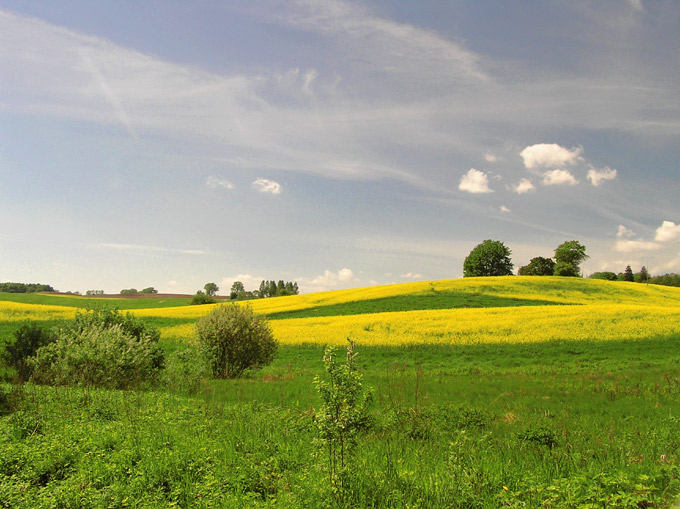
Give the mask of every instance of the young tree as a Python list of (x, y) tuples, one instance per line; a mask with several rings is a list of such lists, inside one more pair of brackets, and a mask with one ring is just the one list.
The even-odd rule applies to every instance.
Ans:
[(634, 282), (634, 275), (632, 271), (632, 269), (630, 265), (628, 265), (624, 271), (622, 280), (625, 281), (630, 282)]
[(550, 258), (536, 257), (531, 259), (528, 265), (520, 267), (517, 275), (524, 276), (550, 276), (554, 274), (555, 262)]
[(278, 346), (266, 318), (255, 314), (250, 307), (237, 305), (233, 304), (219, 305), (197, 321), (196, 328), (198, 334), (200, 350), (210, 365), (214, 378), (232, 378), (240, 376), (248, 369), (255, 369), (268, 364), (272, 361)]
[(463, 268), (463, 277), (494, 276), (513, 275), (513, 265), (510, 258), (511, 252), (501, 241), (485, 240), (474, 248), (469, 254), (464, 261)]

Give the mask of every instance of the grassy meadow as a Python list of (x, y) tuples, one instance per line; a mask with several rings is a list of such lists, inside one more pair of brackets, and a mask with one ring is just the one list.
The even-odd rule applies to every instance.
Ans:
[[(191, 379), (192, 373), (169, 369), (158, 386), (130, 391), (11, 384), (12, 371), (3, 370), (5, 401), (0, 418), (0, 507), (518, 507), (672, 507), (680, 492), (680, 289), (633, 283), (547, 277), (507, 277), (425, 282), (256, 300), (245, 304), (268, 317), (281, 347), (273, 364), (235, 380)], [(42, 295), (0, 294), (0, 340), (6, 340), (28, 319), (52, 326), (82, 310), (107, 304), (127, 310), (161, 330), (161, 344), (169, 355), (194, 351), (194, 324), (211, 306), (191, 306), (188, 299), (156, 298), (128, 300)], [(356, 339), (364, 387), (373, 391), (370, 416), (350, 453), (342, 490), (330, 483), (327, 447), (319, 438), (315, 417), (321, 403), (313, 379), (324, 374), (322, 359), (325, 345), (336, 345), (340, 356), (348, 335)]]

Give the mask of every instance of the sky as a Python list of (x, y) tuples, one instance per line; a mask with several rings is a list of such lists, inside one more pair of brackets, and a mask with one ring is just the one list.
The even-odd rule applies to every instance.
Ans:
[(461, 277), (464, 258), (484, 239), (500, 240), (511, 250), (515, 269), (537, 256), (550, 257), (561, 242), (578, 239), (591, 257), (582, 265), (583, 274), (646, 266), (653, 275), (680, 271), (680, 4), (677, 0), (419, 0), (243, 0), (145, 0), (0, 0), (0, 281), (45, 283), (63, 291), (140, 289), (151, 286), (162, 292), (191, 293), (214, 281), (226, 295), (235, 279), (254, 291), (262, 279), (297, 281), (303, 292)]

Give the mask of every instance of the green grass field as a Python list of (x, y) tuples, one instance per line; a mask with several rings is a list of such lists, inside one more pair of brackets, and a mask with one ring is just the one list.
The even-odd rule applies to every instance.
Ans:
[[(0, 418), (0, 507), (491, 507), (671, 507), (680, 492), (680, 336), (657, 332), (640, 340), (589, 340), (509, 344), (386, 346), (359, 345), (357, 358), (366, 386), (374, 390), (369, 419), (350, 457), (346, 487), (340, 492), (330, 489), (326, 446), (318, 440), (314, 416), (321, 403), (312, 381), (323, 372), (323, 346), (282, 346), (274, 363), (239, 380), (204, 380), (194, 395), (170, 381), (151, 390), (115, 391), (87, 388), (3, 384), (12, 411)], [(412, 288), (393, 288), (389, 300), (352, 290), (344, 303), (335, 292), (331, 301), (269, 315), (279, 321), (294, 318), (461, 307), (535, 306), (576, 305), (585, 298), (604, 304), (637, 299), (643, 302), (658, 289), (611, 283), (549, 279), (534, 284), (517, 277), (511, 282), (430, 296)], [(79, 298), (32, 296), (32, 302), (12, 296), (20, 302), (55, 304), (54, 299), (66, 299), (77, 305)], [(660, 297), (669, 307), (680, 300), (680, 291), (662, 289)], [(170, 351), (187, 347), (181, 338), (166, 338), (162, 344)], [(7, 319), (2, 334), (21, 324)]]

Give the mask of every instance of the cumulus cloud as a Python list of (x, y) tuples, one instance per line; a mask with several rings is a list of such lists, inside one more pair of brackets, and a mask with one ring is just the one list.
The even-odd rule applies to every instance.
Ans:
[(636, 234), (631, 230), (622, 225), (618, 225), (617, 237), (620, 238), (628, 238), (632, 237)]
[(520, 156), (523, 158), (525, 166), (528, 169), (543, 167), (549, 167), (562, 166), (566, 164), (573, 165), (581, 159), (580, 155), (583, 149), (577, 147), (570, 150), (557, 144), (548, 144), (542, 143), (528, 146), (520, 152)]
[(511, 212), (511, 210), (507, 207), (505, 205), (501, 205), (499, 209), (502, 213), (507, 214)]
[(484, 193), (490, 193), (494, 191), (488, 187), (489, 181), (488, 177), (484, 172), (471, 168), (466, 174), (462, 176), (459, 185), (459, 190), (475, 194)]
[(219, 178), (214, 176), (210, 176), (206, 178), (206, 185), (213, 189), (221, 188), (229, 190), (234, 189), (234, 185), (230, 182), (224, 179)]
[(522, 178), (518, 184), (512, 187), (513, 191), (518, 194), (521, 194), (533, 191), (535, 190), (535, 186), (533, 184), (530, 179)]
[(659, 242), (666, 242), (674, 240), (680, 237), (680, 225), (676, 225), (674, 222), (668, 221), (663, 221), (662, 225), (656, 230), (655, 240)]
[(645, 251), (656, 250), (660, 248), (660, 244), (654, 242), (639, 240), (630, 240), (621, 240), (617, 241), (615, 247), (616, 251), (628, 253), (626, 252)]
[(566, 185), (573, 186), (579, 183), (578, 181), (569, 171), (560, 169), (556, 169), (544, 173), (543, 184), (547, 186), (552, 185)]
[(491, 152), (487, 152), (484, 156), (485, 160), (488, 162), (493, 163), (498, 161), (498, 157), (492, 153)]
[(592, 168), (588, 171), (587, 175), (587, 179), (590, 180), (592, 185), (598, 187), (601, 182), (615, 179), (617, 176), (617, 170), (606, 167), (600, 170)]
[(276, 194), (281, 194), (281, 185), (274, 181), (266, 179), (258, 178), (252, 183), (251, 187), (258, 192)]

